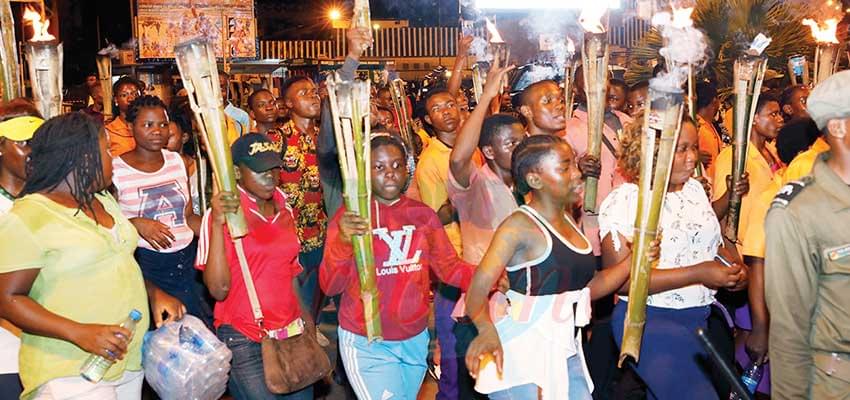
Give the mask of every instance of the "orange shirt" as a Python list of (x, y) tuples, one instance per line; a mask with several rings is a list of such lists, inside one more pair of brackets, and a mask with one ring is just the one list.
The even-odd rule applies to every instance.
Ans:
[(109, 135), (111, 157), (117, 157), (134, 149), (136, 144), (132, 133), (128, 124), (122, 119), (119, 117), (104, 126)]
[(704, 119), (701, 116), (697, 115), (699, 148), (699, 150), (710, 154), (710, 161), (709, 165), (706, 169), (706, 173), (708, 177), (713, 177), (715, 169), (715, 162), (718, 155), (723, 148), (724, 144), (719, 134), (714, 126), (711, 122)]

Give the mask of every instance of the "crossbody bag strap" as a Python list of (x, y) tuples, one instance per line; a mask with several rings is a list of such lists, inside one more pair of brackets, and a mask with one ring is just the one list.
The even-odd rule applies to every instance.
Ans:
[(605, 145), (615, 158), (617, 158), (617, 153), (613, 145), (606, 135), (603, 133), (601, 136), (602, 141), (604, 145)]
[(249, 299), (255, 321), (259, 325), (262, 330), (263, 328), (263, 320), (264, 318), (252, 277), (249, 269), (247, 260), (245, 256), (244, 249), (241, 238), (238, 238), (233, 241), (240, 266), (241, 272)]

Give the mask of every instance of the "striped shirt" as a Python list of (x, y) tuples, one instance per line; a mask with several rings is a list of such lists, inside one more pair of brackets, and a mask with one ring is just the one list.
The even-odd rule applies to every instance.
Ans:
[[(186, 247), (192, 241), (194, 234), (188, 225), (185, 212), (190, 199), (188, 179), (184, 163), (179, 153), (162, 150), (164, 161), (162, 168), (152, 173), (140, 171), (132, 167), (120, 157), (113, 158), (113, 182), (117, 190), (120, 207), (123, 215), (129, 219), (136, 218), (144, 218), (156, 220), (168, 226), (175, 238), (170, 247), (159, 251), (165, 253), (176, 252)], [(138, 247), (155, 250), (146, 240), (140, 237)]]

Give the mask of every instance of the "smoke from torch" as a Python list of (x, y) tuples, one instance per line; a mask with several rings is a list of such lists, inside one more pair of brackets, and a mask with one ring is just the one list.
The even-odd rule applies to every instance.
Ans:
[(664, 47), (658, 51), (664, 57), (667, 65), (667, 72), (661, 74), (650, 82), (655, 86), (670, 89), (680, 89), (687, 79), (688, 75), (688, 65), (697, 70), (702, 68), (707, 58), (707, 46), (704, 33), (693, 26), (691, 15), (694, 8), (673, 8), (671, 12), (662, 12), (655, 14), (652, 20), (653, 25), (659, 29), (664, 41)]

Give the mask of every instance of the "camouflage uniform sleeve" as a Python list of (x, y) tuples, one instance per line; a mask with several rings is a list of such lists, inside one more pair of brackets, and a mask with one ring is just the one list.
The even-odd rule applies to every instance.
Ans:
[(810, 372), (813, 367), (809, 338), (812, 327), (811, 321), (816, 301), (818, 268), (815, 252), (808, 251), (813, 246), (794, 212), (785, 208), (778, 197), (769, 213), (766, 220), (765, 297), (771, 315), (769, 335), (769, 352), (771, 363), (771, 373), (772, 395), (775, 400), (792, 399), (806, 399), (808, 394)]

